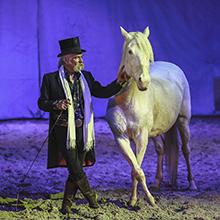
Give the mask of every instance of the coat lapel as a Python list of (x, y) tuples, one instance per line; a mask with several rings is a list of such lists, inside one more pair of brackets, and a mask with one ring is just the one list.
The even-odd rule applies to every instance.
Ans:
[(56, 79), (58, 87), (58, 92), (61, 97), (64, 96), (65, 98), (65, 93), (63, 87), (59, 76), (59, 72), (57, 71), (56, 75)]

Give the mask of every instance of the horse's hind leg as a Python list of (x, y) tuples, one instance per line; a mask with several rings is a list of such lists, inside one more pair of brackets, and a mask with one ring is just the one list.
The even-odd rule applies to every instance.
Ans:
[(151, 188), (156, 191), (160, 189), (160, 185), (163, 179), (163, 165), (164, 149), (164, 143), (162, 135), (152, 138), (153, 142), (154, 142), (155, 148), (157, 155), (157, 164), (156, 175), (154, 184), (151, 185)]
[(190, 151), (191, 151), (189, 143), (190, 137), (189, 120), (188, 118), (179, 116), (179, 117), (177, 120), (178, 123), (177, 124), (180, 134), (182, 142), (182, 149), (184, 157), (186, 162), (188, 174), (189, 188), (191, 190), (197, 190), (197, 186), (196, 186), (192, 172), (190, 160)]

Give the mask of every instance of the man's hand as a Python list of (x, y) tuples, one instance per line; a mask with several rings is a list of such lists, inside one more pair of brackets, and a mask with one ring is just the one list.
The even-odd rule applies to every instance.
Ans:
[(54, 105), (54, 109), (58, 110), (62, 110), (60, 111), (65, 110), (66, 110), (70, 104), (71, 104), (69, 99), (62, 99), (64, 100), (60, 100)]
[(124, 69), (124, 66), (122, 66), (119, 71), (117, 77), (117, 81), (121, 84), (126, 83), (124, 82), (128, 81), (129, 77), (130, 78), (127, 74)]

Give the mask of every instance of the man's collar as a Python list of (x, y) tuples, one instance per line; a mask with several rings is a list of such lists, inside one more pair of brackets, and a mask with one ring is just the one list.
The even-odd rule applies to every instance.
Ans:
[[(74, 78), (77, 77), (75, 78), (79, 79), (81, 75), (81, 72), (74, 72), (72, 73)], [(64, 68), (65, 76), (67, 78), (69, 74)]]

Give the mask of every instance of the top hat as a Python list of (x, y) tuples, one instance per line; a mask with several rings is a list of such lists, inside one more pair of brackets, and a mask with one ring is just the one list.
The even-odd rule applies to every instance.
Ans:
[(59, 41), (59, 42), (61, 53), (56, 56), (59, 57), (60, 57), (64, 55), (71, 54), (81, 54), (82, 52), (86, 52), (86, 50), (80, 48), (80, 44), (79, 37), (73, 37), (75, 38), (70, 38), (62, 40)]

